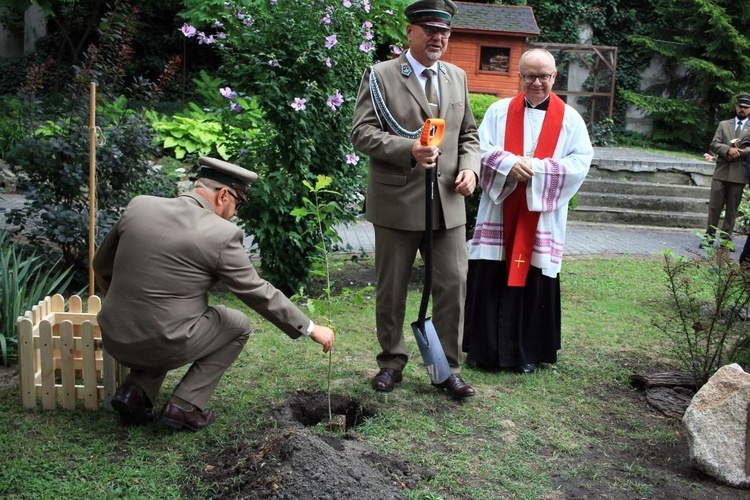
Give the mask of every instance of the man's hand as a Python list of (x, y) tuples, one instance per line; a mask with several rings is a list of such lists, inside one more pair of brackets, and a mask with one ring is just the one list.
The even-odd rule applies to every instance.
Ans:
[(509, 173), (508, 177), (516, 180), (523, 183), (535, 175), (532, 168), (531, 158), (523, 157), (519, 157), (518, 161), (511, 169)]
[(476, 174), (472, 171), (467, 169), (459, 172), (455, 182), (456, 187), (455, 190), (457, 194), (464, 196), (468, 196), (472, 195), (475, 189), (476, 185)]
[(335, 340), (335, 336), (333, 331), (331, 328), (315, 324), (313, 330), (310, 335), (310, 338), (319, 344), (323, 346), (323, 352), (328, 353), (333, 346)]
[(728, 152), (726, 156), (729, 161), (734, 160), (740, 157), (741, 153), (740, 149), (736, 147), (731, 147)]
[(420, 164), (427, 168), (434, 168), (439, 154), (439, 148), (435, 146), (426, 146), (421, 144), (418, 138), (414, 143), (412, 149), (412, 157)]

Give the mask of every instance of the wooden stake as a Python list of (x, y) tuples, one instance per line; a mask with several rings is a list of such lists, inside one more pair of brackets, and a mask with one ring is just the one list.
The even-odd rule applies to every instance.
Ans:
[(95, 295), (94, 275), (93, 262), (95, 250), (96, 203), (96, 122), (95, 118), (96, 112), (96, 82), (90, 82), (90, 134), (89, 193), (90, 197), (89, 208), (89, 243), (88, 247), (89, 253), (89, 296)]

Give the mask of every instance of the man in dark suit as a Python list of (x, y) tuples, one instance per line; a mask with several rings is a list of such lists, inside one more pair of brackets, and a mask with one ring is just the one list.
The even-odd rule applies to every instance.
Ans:
[(750, 150), (748, 131), (748, 115), (750, 115), (750, 94), (744, 93), (737, 96), (735, 110), (736, 114), (734, 118), (720, 122), (711, 144), (711, 150), (716, 156), (716, 166), (713, 174), (709, 202), (709, 211), (705, 243), (712, 245), (717, 237), (716, 233), (722, 211), (726, 211), (718, 236), (718, 240), (728, 240), (724, 243), (732, 252), (735, 249), (731, 240), (737, 214), (747, 180), (745, 168)]
[(236, 214), (238, 204), (247, 203), (247, 191), (258, 176), (253, 172), (220, 160), (200, 157), (201, 168), (192, 192), (171, 199), (140, 195), (131, 201), (96, 253), (94, 263), (97, 285), (107, 295), (97, 317), (105, 350), (131, 371), (112, 399), (112, 405), (124, 423), (142, 425), (153, 419), (153, 404), (168, 371), (192, 363), (159, 415), (159, 421), (172, 428), (198, 430), (214, 422), (214, 413), (205, 407), (225, 371), (241, 352), (252, 330), (246, 314), (221, 306), (208, 306), (206, 293), (219, 281), (245, 303), (293, 339), (307, 335), (329, 352), (334, 342), (334, 333), (330, 328), (314, 324), (285, 296), (257, 274), (243, 245), (244, 236), (241, 229), (228, 220)]
[[(477, 130), (470, 106), (465, 72), (456, 66), (438, 61), (448, 46), (451, 20), (457, 8), (450, 0), (419, 0), (406, 7), (407, 32), (410, 48), (397, 59), (379, 63), (369, 69), (363, 77), (356, 105), (351, 137), (354, 147), (369, 156), (369, 173), (365, 205), (367, 220), (373, 223), (375, 231), (375, 262), (377, 273), (376, 323), (378, 339), (382, 350), (377, 359), (380, 370), (371, 383), (375, 390), (389, 392), (402, 380), (402, 371), (408, 360), (403, 330), (407, 289), (417, 250), (424, 253), (425, 211), (425, 169), (435, 168), (434, 253), (433, 321), (453, 374), (440, 386), (456, 399), (474, 395), (475, 391), (461, 379), (463, 319), (467, 266), (465, 197), (472, 194), (476, 186), (480, 157)], [(446, 122), (444, 138), (440, 147), (420, 145), (418, 130), (429, 117), (443, 118)], [(429, 102), (426, 92), (434, 88), (433, 102)]]

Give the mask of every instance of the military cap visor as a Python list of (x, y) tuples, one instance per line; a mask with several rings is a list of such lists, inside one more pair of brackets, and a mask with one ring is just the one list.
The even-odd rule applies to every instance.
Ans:
[(750, 94), (744, 93), (738, 95), (736, 100), (737, 104), (744, 105), (750, 105)]
[(256, 173), (233, 164), (218, 159), (202, 157), (197, 160), (200, 166), (200, 170), (196, 178), (206, 178), (214, 180), (236, 190), (243, 202), (247, 202), (247, 194), (252, 184), (258, 177)]

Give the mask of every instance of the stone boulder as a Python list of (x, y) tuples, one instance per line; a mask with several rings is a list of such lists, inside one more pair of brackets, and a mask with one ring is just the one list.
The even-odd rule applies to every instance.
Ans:
[(750, 403), (750, 374), (744, 372), (738, 364), (722, 366), (697, 393), (693, 398), (683, 417), (683, 423), (686, 429), (691, 462), (694, 467), (719, 480), (734, 487), (750, 487), (750, 479), (745, 472), (747, 411)]

